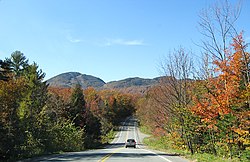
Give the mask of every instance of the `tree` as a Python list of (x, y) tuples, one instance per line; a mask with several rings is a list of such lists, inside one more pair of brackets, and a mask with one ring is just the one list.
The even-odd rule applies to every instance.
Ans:
[[(249, 57), (249, 53), (245, 52), (244, 45), (242, 35), (240, 35), (234, 38), (232, 46), (233, 47), (232, 51), (227, 49), (224, 59), (214, 58), (213, 64), (215, 68), (213, 70), (213, 74), (205, 81), (203, 85), (205, 89), (205, 93), (196, 97), (194, 100), (196, 103), (192, 110), (201, 117), (203, 122), (209, 125), (207, 126), (214, 132), (220, 132), (217, 136), (226, 143), (229, 150), (230, 156), (232, 159), (233, 151), (233, 145), (235, 145), (237, 140), (236, 135), (237, 131), (241, 132), (246, 131), (248, 126), (243, 126), (241, 122), (246, 120), (247, 116), (244, 119), (243, 114), (249, 113), (249, 102), (248, 97), (246, 94), (248, 90), (244, 83), (245, 67), (245, 56)], [(240, 128), (242, 131), (239, 130), (240, 124), (242, 127)], [(242, 142), (238, 141), (238, 145)], [(216, 138), (212, 137), (213, 141)]]
[(74, 88), (71, 97), (70, 102), (69, 117), (75, 125), (76, 126), (78, 126), (82, 128), (84, 127), (84, 122), (85, 124), (84, 117), (84, 113), (86, 112), (85, 101), (83, 91), (80, 85), (78, 83)]
[(192, 154), (194, 153), (193, 140), (194, 136), (193, 132), (194, 132), (193, 122), (194, 119), (190, 110), (191, 101), (192, 101), (191, 91), (192, 87), (192, 83), (191, 76), (193, 68), (192, 60), (190, 59), (188, 54), (184, 48), (180, 48), (168, 56), (168, 60), (163, 63), (166, 63), (161, 66), (165, 74), (165, 78), (163, 80), (161, 84), (160, 89), (162, 95), (155, 95), (157, 100), (165, 109), (168, 118), (171, 122), (175, 123), (180, 126), (179, 131), (187, 147), (188, 147)]
[(19, 151), (18, 148), (22, 143), (23, 132), (20, 132), (20, 121), (18, 115), (19, 102), (21, 101), (22, 97), (22, 92), (25, 91), (25, 80), (23, 79), (19, 79), (15, 80), (11, 79), (7, 81), (4, 81), (0, 80), (0, 120), (0, 139), (1, 137), (0, 144), (0, 160), (3, 159), (7, 159), (17, 155), (18, 151)]
[[(200, 30), (204, 37), (200, 46), (204, 51), (205, 57), (203, 73), (203, 77), (201, 77), (204, 81), (200, 82), (202, 93), (194, 99), (195, 104), (196, 102), (195, 112), (202, 117), (202, 121), (207, 124), (210, 134), (210, 136), (214, 154), (216, 154), (216, 139), (223, 139), (225, 143), (227, 143), (232, 158), (232, 139), (234, 142), (234, 129), (241, 125), (242, 113), (247, 116), (245, 111), (242, 112), (242, 108), (249, 109), (250, 105), (250, 98), (247, 94), (250, 78), (249, 71), (250, 73), (249, 64), (250, 62), (249, 55), (246, 51), (246, 45), (242, 38), (242, 33), (239, 33), (236, 28), (236, 23), (240, 15), (241, 4), (233, 5), (229, 3), (230, 2), (226, 0), (202, 11), (200, 15), (200, 20), (199, 24)], [(246, 132), (242, 130), (238, 132)], [(228, 139), (224, 138), (228, 135)], [(243, 94), (244, 100), (242, 97)]]
[(28, 66), (28, 61), (24, 55), (24, 54), (19, 51), (16, 51), (11, 54), (11, 58), (6, 60), (9, 62), (10, 62), (10, 66), (12, 70), (14, 73), (15, 77), (18, 77), (23, 73), (24, 69)]
[(0, 80), (7, 81), (9, 78), (9, 74), (11, 73), (10, 62), (6, 60), (4, 61), (0, 60)]
[(27, 90), (28, 91), (24, 92), (24, 96), (23, 100), (20, 104), (19, 112), (20, 118), (35, 118), (40, 112), (45, 104), (45, 103), (47, 99), (47, 89), (48, 85), (43, 80), (45, 76), (45, 74), (41, 71), (43, 70), (38, 70), (38, 64), (34, 63), (30, 65), (25, 65), (25, 67), (19, 75), (20, 76), (24, 77), (26, 80), (26, 84)]
[(232, 38), (239, 34), (235, 28), (235, 24), (240, 14), (240, 9), (241, 7), (240, 2), (238, 5), (234, 6), (230, 4), (227, 0), (224, 0), (219, 3), (219, 2), (213, 6), (211, 6), (207, 9), (203, 9), (199, 16), (200, 17), (199, 26), (200, 31), (204, 38), (201, 43), (200, 48), (201, 46), (204, 50), (205, 54), (207, 54), (212, 58), (214, 57), (222, 61), (226, 58), (226, 52)]
[[(47, 86), (46, 82), (42, 82), (45, 75), (41, 70), (38, 70), (38, 65), (35, 63), (29, 65), (28, 61), (21, 51), (17, 51), (11, 54), (11, 58), (1, 61), (1, 72), (3, 80), (5, 80), (6, 83), (1, 82), (1, 103), (3, 103), (0, 107), (3, 115), (8, 113), (6, 120), (6, 116), (2, 116), (2, 119), (8, 121), (5, 123), (3, 123), (3, 132), (7, 133), (6, 136), (9, 141), (11, 141), (7, 150), (6, 155), (10, 153), (14, 155), (22, 154), (22, 155), (27, 153), (36, 154), (40, 144), (38, 139), (41, 137), (39, 133), (39, 128), (37, 124), (37, 121), (39, 114), (44, 106), (47, 99)], [(9, 98), (4, 94), (8, 92)], [(6, 90), (7, 87), (14, 91)], [(18, 135), (19, 139), (14, 137)], [(9, 103), (4, 103), (5, 100)], [(5, 132), (6, 129), (10, 131)], [(15, 93), (11, 92), (15, 91)]]

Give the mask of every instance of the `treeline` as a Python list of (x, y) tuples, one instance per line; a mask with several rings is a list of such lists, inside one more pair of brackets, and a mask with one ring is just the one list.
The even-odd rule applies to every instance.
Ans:
[(108, 142), (113, 134), (116, 127), (121, 120), (131, 115), (134, 111), (134, 97), (130, 95), (120, 93), (113, 91), (97, 91), (91, 87), (83, 91), (79, 85), (71, 89), (50, 88), (43, 79), (45, 75), (35, 62), (31, 64), (21, 51), (16, 51), (11, 54), (11, 57), (4, 60), (0, 60), (0, 147), (0, 160), (12, 160), (29, 157), (37, 155), (63, 151), (78, 151), (90, 148), (95, 148)]
[(250, 157), (250, 54), (248, 51), (248, 43), (245, 42), (243, 32), (237, 32), (235, 25), (240, 13), (240, 6), (235, 7), (227, 1), (221, 2), (202, 10), (200, 14), (199, 29), (203, 37), (201, 43), (197, 43), (200, 48), (202, 59), (200, 68), (194, 67), (193, 59), (197, 60), (198, 56), (182, 47), (169, 53), (166, 60), (162, 62), (162, 70), (166, 76), (159, 85), (152, 88), (148, 92), (146, 96), (138, 100), (136, 113), (140, 121), (141, 125), (147, 126), (160, 142), (164, 145), (169, 148), (181, 150), (187, 150), (192, 154), (203, 153), (231, 159), (236, 158), (241, 161), (249, 161)]
[[(142, 125), (147, 126), (158, 139), (160, 141), (168, 147), (175, 149), (189, 150), (191, 154), (202, 153), (206, 153), (227, 158), (238, 158), (243, 161), (248, 161), (250, 158), (250, 54), (247, 50), (247, 46), (241, 33), (233, 38), (230, 44), (225, 47), (225, 50), (221, 49), (221, 53), (213, 53), (213, 57), (206, 56), (204, 60), (202, 69), (195, 73), (191, 57), (193, 55), (183, 48), (178, 49), (171, 53), (167, 62), (162, 66), (166, 76), (159, 85), (151, 89), (144, 98), (138, 100), (136, 113)], [(217, 48), (213, 46), (210, 52)]]

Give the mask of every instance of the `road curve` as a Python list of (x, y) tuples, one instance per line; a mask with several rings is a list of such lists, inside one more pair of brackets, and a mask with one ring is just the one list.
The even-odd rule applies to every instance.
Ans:
[[(56, 162), (64, 162), (68, 161), (77, 162), (81, 161), (92, 162), (130, 162), (189, 162), (187, 160), (175, 155), (168, 154), (161, 152), (147, 149), (142, 143), (144, 136), (138, 129), (136, 119), (132, 118), (128, 118), (123, 124), (120, 128), (120, 130), (117, 134), (115, 138), (110, 145), (106, 146), (106, 148), (102, 149), (91, 150), (79, 152), (73, 152), (67, 153), (48, 156), (38, 158), (34, 159), (26, 160), (25, 161)], [(125, 148), (124, 145), (127, 138), (134, 138), (137, 142), (137, 148)]]

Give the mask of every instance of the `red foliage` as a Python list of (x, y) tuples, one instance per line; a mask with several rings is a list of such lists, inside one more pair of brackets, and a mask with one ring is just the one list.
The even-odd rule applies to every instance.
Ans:
[(53, 87), (49, 87), (48, 90), (49, 93), (55, 94), (59, 96), (65, 101), (66, 101), (66, 102), (70, 100), (70, 96), (72, 95), (72, 88), (65, 88)]

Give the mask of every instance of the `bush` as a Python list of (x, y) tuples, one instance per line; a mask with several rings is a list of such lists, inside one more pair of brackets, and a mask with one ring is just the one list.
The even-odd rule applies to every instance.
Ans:
[(107, 135), (102, 135), (101, 140), (102, 144), (106, 144), (111, 142), (111, 140), (113, 140), (117, 132), (115, 131), (113, 131), (113, 129), (106, 134)]
[(47, 152), (70, 151), (79, 151), (83, 149), (84, 149), (84, 133), (83, 129), (77, 128), (72, 123), (68, 122), (63, 122), (55, 125), (54, 126), (49, 132), (48, 136), (49, 138), (47, 144)]
[(25, 143), (20, 146), (20, 153), (22, 154), (18, 155), (22, 158), (26, 157), (30, 157), (36, 155), (42, 154), (44, 151), (44, 146), (41, 142), (41, 140), (34, 137), (31, 132), (27, 131), (25, 132), (26, 134), (26, 138)]

